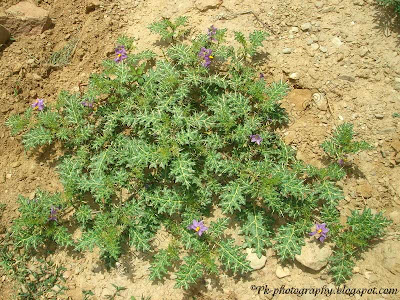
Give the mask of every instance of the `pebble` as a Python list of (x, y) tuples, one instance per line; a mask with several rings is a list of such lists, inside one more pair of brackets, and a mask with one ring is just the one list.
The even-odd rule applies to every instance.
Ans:
[(12, 175), (13, 174), (8, 173), (7, 175), (6, 173), (6, 178), (9, 179), (11, 179)]
[(295, 80), (299, 79), (299, 77), (298, 73), (291, 73), (289, 76), (289, 78)]
[(321, 46), (320, 48), (319, 48), (321, 52), (326, 53), (328, 51), (326, 47)]
[(311, 46), (312, 49), (315, 50), (319, 49), (319, 44), (316, 43), (312, 43)]
[(334, 45), (339, 48), (340, 47), (341, 47), (343, 43), (342, 42), (338, 37), (335, 37), (331, 40)]
[(323, 2), (321, 1), (317, 1), (315, 4), (316, 8), (322, 8), (323, 6)]
[(366, 56), (369, 51), (370, 50), (364, 47), (363, 47), (359, 50), (359, 54), (361, 58), (362, 57)]
[(21, 162), (17, 161), (15, 163), (14, 161), (11, 165), (12, 168), (16, 168), (20, 166), (21, 164)]
[(307, 45), (310, 45), (314, 42), (313, 39), (309, 38), (306, 40)]
[(306, 240), (306, 244), (302, 247), (300, 256), (296, 254), (295, 259), (304, 266), (309, 268), (315, 271), (319, 271), (328, 264), (328, 260), (332, 253), (332, 247), (326, 243), (322, 244), (318, 241), (314, 239)]
[(290, 32), (294, 33), (298, 33), (299, 32), (299, 28), (297, 27), (292, 27), (290, 31)]
[(280, 279), (285, 277), (290, 276), (290, 271), (288, 267), (283, 267), (280, 265), (278, 265), (276, 271), (276, 276)]
[(312, 27), (311, 23), (307, 22), (308, 23), (303, 23), (301, 26), (302, 31), (309, 31)]
[(340, 79), (352, 82), (355, 82), (355, 78), (351, 76), (346, 75), (342, 75), (338, 77)]
[(291, 48), (284, 48), (282, 52), (284, 53), (282, 54), (289, 54), (293, 51), (292, 50)]
[(384, 117), (384, 115), (382, 114), (375, 114), (375, 118), (379, 119), (383, 119)]
[(266, 256), (262, 255), (261, 258), (258, 258), (257, 254), (253, 252), (251, 252), (255, 249), (247, 248), (246, 247), (247, 259), (249, 262), (250, 260), (250, 266), (253, 270), (257, 270), (263, 268), (265, 265), (267, 259)]

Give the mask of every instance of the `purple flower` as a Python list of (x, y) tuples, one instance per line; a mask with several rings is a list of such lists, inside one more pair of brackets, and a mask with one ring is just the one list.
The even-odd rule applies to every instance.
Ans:
[(91, 102), (82, 101), (81, 104), (84, 106), (88, 107), (93, 108), (93, 103)]
[(209, 228), (205, 226), (204, 227), (203, 221), (196, 222), (198, 221), (194, 220), (193, 221), (191, 225), (186, 228), (194, 230), (198, 233), (199, 236), (203, 235), (201, 234)]
[(127, 55), (126, 50), (124, 46), (117, 46), (119, 47), (115, 48), (115, 52), (117, 56), (114, 60), (114, 61), (118, 63), (122, 61), (127, 58)]
[(342, 159), (340, 159), (336, 162), (341, 166), (345, 165), (344, 164), (344, 160)]
[(259, 146), (262, 141), (263, 140), (261, 136), (257, 134), (255, 135), (250, 135), (251, 141), (252, 142), (254, 142), (258, 144)]
[(42, 111), (44, 108), (44, 99), (38, 99), (35, 101), (36, 102), (32, 104), (32, 108), (35, 110), (37, 110)]
[(264, 79), (264, 74), (262, 73), (259, 74), (259, 79)]
[(57, 208), (53, 206), (52, 206), (50, 211), (50, 215), (49, 220), (57, 221), (57, 217), (56, 215), (58, 211), (58, 208)]
[(207, 49), (203, 47), (202, 47), (198, 55), (200, 58), (204, 59), (204, 61), (202, 65), (205, 67), (208, 67), (211, 63), (211, 59), (215, 58), (212, 55), (212, 49)]
[(315, 236), (321, 241), (319, 242), (324, 242), (324, 241), (329, 230), (330, 229), (326, 228), (326, 223), (318, 224), (317, 222), (316, 226), (316, 230), (308, 234), (311, 236), (317, 235)]
[(216, 29), (213, 24), (208, 30), (208, 33), (207, 34), (209, 38), (209, 41), (216, 41), (216, 39), (214, 37), (216, 34), (217, 27)]

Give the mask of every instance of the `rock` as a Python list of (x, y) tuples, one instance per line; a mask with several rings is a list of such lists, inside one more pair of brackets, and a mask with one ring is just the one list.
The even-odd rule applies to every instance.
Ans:
[(307, 45), (309, 45), (313, 44), (314, 40), (310, 38), (309, 37), (306, 41)]
[(398, 242), (394, 241), (388, 241), (383, 244), (382, 255), (383, 258), (382, 265), (385, 268), (390, 272), (394, 274), (397, 272), (400, 272), (400, 260), (398, 260), (398, 254), (400, 250), (400, 245)]
[(343, 53), (339, 53), (337, 58), (337, 62), (339, 62), (343, 60), (344, 58), (344, 54)]
[(340, 79), (352, 82), (355, 82), (355, 78), (351, 76), (346, 75), (342, 75), (338, 77)]
[(7, 175), (6, 173), (6, 178), (9, 179), (11, 179), (12, 175), (13, 174), (8, 173)]
[(379, 119), (383, 119), (384, 117), (384, 115), (382, 114), (375, 114), (375, 118)]
[(287, 101), (292, 104), (294, 104), (296, 109), (302, 111), (305, 109), (305, 108), (310, 102), (312, 98), (312, 93), (310, 90), (306, 89), (294, 89), (288, 94), (287, 99)]
[(85, 10), (86, 14), (87, 14), (94, 11), (99, 7), (100, 7), (100, 2), (97, 0), (87, 0), (86, 2), (86, 6)]
[(373, 190), (370, 184), (366, 181), (365, 181), (358, 185), (356, 189), (358, 194), (362, 196), (362, 197), (367, 199), (372, 197), (373, 191)]
[(333, 39), (331, 40), (334, 45), (338, 48), (342, 46), (343, 43), (342, 42), (338, 37), (333, 37), (335, 38), (331, 38)]
[(326, 53), (328, 51), (326, 47), (321, 46), (320, 48), (319, 48), (321, 52)]
[(282, 278), (289, 276), (290, 276), (290, 271), (288, 267), (283, 267), (280, 265), (278, 265), (276, 271), (276, 273), (275, 273), (277, 277), (281, 279)]
[(204, 12), (211, 9), (215, 9), (219, 8), (222, 4), (223, 1), (221, 0), (197, 0), (195, 4), (197, 9), (202, 12)]
[(312, 27), (311, 23), (307, 22), (308, 23), (303, 23), (301, 26), (302, 31), (309, 31)]
[(400, 224), (400, 212), (398, 211), (393, 211), (393, 212), (389, 214), (389, 218), (392, 219), (395, 224)]
[(15, 163), (14, 161), (11, 165), (12, 168), (16, 168), (20, 166), (21, 166), (21, 162), (17, 161)]
[(0, 24), (5, 26), (10, 32), (14, 36), (29, 34), (39, 34), (46, 30), (50, 28), (52, 24), (48, 11), (37, 6), (30, 2), (26, 1), (22, 1), (6, 10), (4, 14), (0, 14)]
[(327, 111), (328, 107), (328, 104), (326, 99), (322, 93), (314, 93), (312, 97), (314, 101), (315, 102), (318, 109), (322, 111)]
[(298, 73), (291, 73), (289, 76), (289, 78), (295, 80), (299, 79), (299, 77)]
[(364, 47), (362, 47), (361, 49), (360, 47), (359, 53), (360, 57), (362, 57), (366, 56), (369, 51), (370, 50)]
[(4, 26), (0, 25), (0, 44), (5, 44), (7, 42), (10, 37), (10, 33)]
[(319, 49), (319, 44), (315, 43), (312, 43), (311, 46), (312, 50), (316, 50)]
[(327, 244), (326, 242), (322, 243), (315, 239), (307, 239), (305, 246), (302, 247), (300, 255), (296, 255), (295, 258), (302, 265), (315, 271), (319, 271), (328, 264), (328, 258), (332, 255), (332, 250), (331, 245)]
[(247, 248), (246, 247), (247, 259), (249, 262), (250, 260), (250, 266), (253, 270), (257, 270), (263, 268), (265, 265), (267, 259), (266, 256), (262, 255), (261, 258), (258, 258), (257, 254), (252, 252), (255, 249)]
[(394, 152), (400, 152), (400, 140), (396, 140), (391, 143), (391, 147), (396, 151)]
[(297, 27), (292, 27), (290, 31), (290, 32), (294, 33), (298, 33), (299, 32), (299, 28)]
[(290, 48), (284, 48), (282, 51), (283, 54), (290, 54), (292, 51), (292, 49)]
[(322, 8), (323, 6), (323, 2), (321, 1), (317, 1), (315, 4), (316, 8)]

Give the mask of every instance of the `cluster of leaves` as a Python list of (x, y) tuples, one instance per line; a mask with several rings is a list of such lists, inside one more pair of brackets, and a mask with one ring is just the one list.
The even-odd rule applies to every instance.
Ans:
[(389, 7), (392, 7), (396, 13), (400, 16), (400, 0), (377, 0), (377, 2), (381, 5)]
[(340, 160), (345, 160), (348, 154), (353, 154), (358, 152), (362, 150), (368, 150), (373, 147), (364, 141), (353, 141), (354, 132), (353, 131), (353, 124), (349, 123), (343, 123), (336, 128), (331, 139), (326, 141), (321, 145), (324, 151), (332, 158)]
[[(218, 29), (211, 40), (207, 34), (202, 34), (188, 42), (182, 40), (186, 18), (180, 18), (175, 22), (165, 19), (150, 26), (151, 30), (160, 34), (169, 45), (161, 59), (149, 51), (129, 55), (123, 62), (105, 61), (103, 73), (91, 75), (87, 91), (83, 94), (61, 93), (55, 105), (47, 104), (43, 111), (33, 113), (30, 107), (23, 115), (12, 115), (7, 122), (13, 134), (23, 132), (22, 139), (26, 151), (57, 142), (63, 145), (65, 152), (57, 169), (64, 187), (66, 207), (74, 209), (73, 217), (81, 228), (82, 236), (75, 244), (75, 250), (91, 250), (98, 246), (104, 259), (112, 263), (120, 257), (125, 242), (141, 252), (156, 251), (150, 267), (150, 279), (163, 279), (173, 268), (177, 268), (176, 287), (187, 288), (207, 273), (218, 274), (218, 263), (226, 270), (241, 274), (252, 270), (242, 248), (252, 248), (259, 258), (272, 245), (282, 261), (292, 259), (301, 252), (305, 237), (317, 218), (325, 218), (335, 226), (335, 209), (344, 193), (335, 183), (347, 174), (335, 161), (321, 169), (297, 161), (295, 151), (284, 143), (275, 130), (289, 120), (279, 101), (287, 94), (289, 87), (284, 81), (267, 85), (252, 66), (252, 62), (267, 34), (257, 30), (247, 37), (235, 31), (235, 39), (240, 45), (239, 49), (225, 44), (226, 29)], [(346, 125), (337, 132), (332, 140), (325, 143), (324, 149), (334, 157), (341, 157), (345, 153), (353, 153), (366, 147), (361, 144), (352, 142), (352, 128)], [(194, 221), (206, 218), (218, 208), (224, 215), (208, 225), (208, 229), (201, 237), (187, 227)], [(169, 245), (163, 249), (153, 249), (152, 240), (158, 230), (166, 230), (171, 237)], [(246, 242), (241, 246), (226, 233), (230, 222), (236, 222), (240, 233)], [(212, 49), (213, 58), (209, 67), (204, 67), (198, 54), (201, 49)], [(45, 210), (38, 209), (35, 214), (44, 214), (43, 220), (32, 228), (46, 228), (49, 200)], [(262, 140), (261, 144), (252, 143), (249, 137), (258, 134)], [(19, 243), (26, 245), (35, 245), (41, 241), (27, 243), (28, 233)], [(118, 42), (130, 50), (129, 39), (123, 38)], [(19, 227), (32, 221), (23, 215)], [(27, 204), (27, 216), (37, 208)], [(93, 106), (83, 106), (82, 102), (92, 102)], [(69, 245), (68, 239), (61, 239), (63, 245)], [(52, 240), (61, 241), (51, 233)], [(341, 233), (339, 227), (332, 235)], [(281, 225), (275, 226), (278, 217)]]
[[(72, 239), (67, 229), (60, 221), (66, 205), (63, 201), (59, 193), (55, 194), (51, 194), (45, 191), (37, 190), (34, 198), (31, 200), (22, 196), (18, 198), (20, 217), (14, 220), (12, 227), (12, 234), (15, 246), (24, 248), (27, 250), (31, 250), (31, 248), (37, 250), (39, 246), (47, 244), (51, 241), (53, 241), (61, 246), (67, 246), (72, 245)], [(52, 220), (52, 208), (54, 213), (53, 217), (57, 219)]]
[(62, 275), (65, 270), (63, 267), (57, 267), (50, 261), (39, 259), (34, 259), (30, 253), (26, 251), (22, 251), (15, 245), (11, 236), (7, 235), (0, 243), (0, 267), (10, 278), (16, 282), (18, 291), (15, 295), (20, 299), (32, 300), (45, 299), (58, 299), (58, 295), (63, 294), (66, 288), (63, 284), (66, 281)]

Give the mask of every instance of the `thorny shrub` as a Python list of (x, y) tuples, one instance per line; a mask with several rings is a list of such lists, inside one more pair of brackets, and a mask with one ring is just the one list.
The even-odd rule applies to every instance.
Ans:
[[(187, 41), (186, 18), (181, 16), (174, 22), (164, 19), (149, 26), (152, 31), (160, 34), (167, 47), (160, 58), (150, 50), (134, 54), (133, 39), (123, 37), (119, 38), (114, 59), (105, 61), (103, 74), (91, 74), (87, 91), (81, 94), (62, 92), (55, 104), (37, 101), (24, 114), (11, 116), (7, 122), (14, 135), (22, 132), (22, 140), (26, 150), (37, 149), (44, 145), (62, 144), (64, 151), (57, 168), (64, 190), (64, 195), (50, 195), (39, 191), (34, 201), (20, 198), (21, 216), (16, 220), (13, 233), (16, 243), (27, 248), (38, 247), (48, 238), (63, 246), (74, 246), (76, 250), (91, 250), (97, 246), (106, 262), (113, 263), (123, 254), (123, 245), (127, 243), (137, 251), (155, 253), (151, 259), (150, 276), (152, 280), (164, 278), (171, 270), (176, 269), (176, 287), (186, 288), (208, 273), (219, 274), (219, 267), (241, 274), (252, 270), (242, 248), (249, 248), (260, 257), (272, 246), (281, 261), (292, 260), (305, 244), (305, 238), (311, 235), (318, 237), (317, 243), (334, 243), (334, 251), (330, 261), (330, 269), (337, 285), (350, 277), (355, 258), (370, 245), (371, 240), (381, 236), (389, 222), (382, 214), (372, 214), (370, 210), (353, 211), (344, 226), (339, 220), (338, 202), (343, 198), (343, 191), (334, 183), (346, 177), (345, 156), (370, 147), (366, 142), (353, 142), (352, 124), (342, 124), (331, 139), (321, 146), (332, 159), (325, 168), (317, 168), (297, 160), (295, 151), (283, 142), (275, 130), (288, 122), (288, 117), (280, 102), (290, 89), (284, 81), (268, 85), (253, 63), (263, 55), (258, 52), (268, 34), (256, 30), (247, 37), (239, 31), (233, 34), (238, 47), (225, 44), (227, 30), (210, 27), (208, 32)], [(157, 250), (151, 242), (159, 230), (170, 235), (169, 245)], [(72, 221), (79, 225), (83, 236), (72, 242), (69, 231)], [(228, 228), (245, 237), (242, 245), (227, 233)], [(72, 217), (65, 218), (67, 210), (73, 212)], [(212, 214), (217, 218), (211, 222), (207, 221)]]

